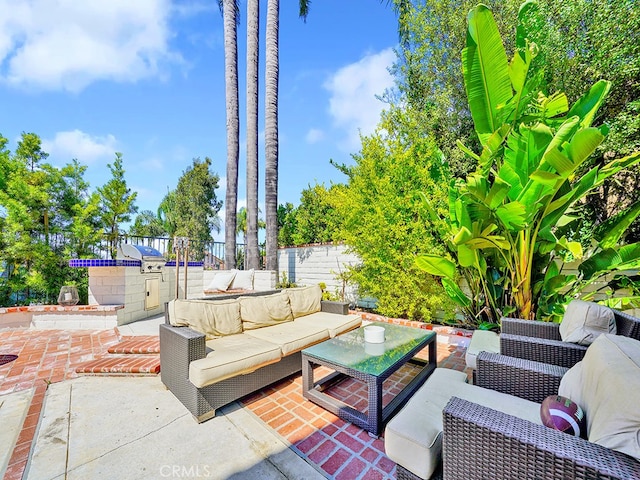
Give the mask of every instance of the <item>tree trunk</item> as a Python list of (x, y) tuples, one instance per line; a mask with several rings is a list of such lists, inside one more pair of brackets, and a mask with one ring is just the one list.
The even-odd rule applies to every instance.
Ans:
[(260, 269), (258, 242), (258, 166), (258, 129), (259, 81), (258, 73), (259, 67), (259, 0), (248, 0), (247, 7), (247, 166), (246, 170), (247, 196), (247, 207), (245, 251), (245, 264), (247, 269)]
[(277, 258), (277, 248), (278, 226), (277, 222), (278, 182), (278, 92), (279, 70), (278, 34), (279, 26), (279, 0), (268, 0), (267, 7), (266, 40), (266, 72), (265, 79), (266, 83), (265, 112), (265, 193), (266, 239), (266, 269), (278, 271)]
[(223, 9), (225, 73), (227, 152), (227, 181), (225, 205), (225, 269), (236, 268), (236, 221), (239, 145), (239, 111), (238, 88), (237, 43), (237, 21), (235, 0), (223, 0)]

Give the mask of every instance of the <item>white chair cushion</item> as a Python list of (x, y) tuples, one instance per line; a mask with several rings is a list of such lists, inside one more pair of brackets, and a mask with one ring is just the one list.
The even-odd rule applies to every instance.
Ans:
[(615, 318), (612, 310), (605, 306), (590, 302), (586, 302), (581, 300), (573, 300), (568, 305), (559, 328), (559, 332), (563, 341), (588, 346), (602, 333), (616, 333), (616, 327)]
[(480, 352), (484, 351), (492, 353), (500, 353), (500, 342), (498, 334), (491, 331), (477, 330), (474, 331), (470, 342), (466, 351), (465, 358), (467, 367), (469, 367), (475, 370), (477, 367), (477, 356)]
[(237, 270), (230, 287), (233, 290), (253, 290), (254, 268), (249, 270)]
[(617, 335), (604, 334), (599, 336), (588, 349), (582, 361), (578, 363), (563, 376), (558, 393), (573, 400), (584, 410), (587, 423), (587, 434), (589, 441), (631, 456), (640, 461), (640, 384), (640, 341)]
[(213, 278), (210, 283), (206, 288), (205, 291), (227, 291), (236, 276), (237, 270), (231, 270), (227, 271), (222, 271), (216, 272)]
[(455, 396), (515, 416), (540, 424), (540, 405), (520, 398), (465, 383), (467, 376), (462, 372), (437, 367), (434, 372), (397, 415), (390, 420), (385, 429), (385, 450), (388, 457), (419, 477), (425, 479), (430, 478), (441, 460), (442, 448), (442, 412), (451, 397)]

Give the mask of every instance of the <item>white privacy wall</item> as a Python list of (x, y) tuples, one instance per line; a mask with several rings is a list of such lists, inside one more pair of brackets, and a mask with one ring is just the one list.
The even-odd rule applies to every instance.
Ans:
[[(279, 281), (281, 281), (284, 273), (289, 281), (295, 282), (299, 286), (318, 284), (322, 282), (326, 284), (328, 292), (341, 295), (343, 285), (338, 276), (341, 272), (345, 272), (347, 266), (355, 266), (361, 262), (358, 256), (352, 253), (348, 253), (345, 245), (328, 245), (319, 245), (282, 248), (278, 250)], [(345, 291), (345, 300), (352, 302), (358, 298), (355, 285), (347, 284)]]

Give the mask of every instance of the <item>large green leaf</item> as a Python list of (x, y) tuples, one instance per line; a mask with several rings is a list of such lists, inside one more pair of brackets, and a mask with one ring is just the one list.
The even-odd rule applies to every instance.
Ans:
[(462, 53), (462, 67), (469, 105), (476, 130), (483, 145), (487, 142), (488, 138), (500, 127), (497, 121), (499, 106), (506, 103), (513, 95), (509, 74), (508, 61), (498, 30), (491, 11), (484, 5), (480, 4), (471, 10), (468, 15), (468, 25), (467, 44)]
[(613, 270), (635, 269), (640, 267), (640, 243), (633, 243), (635, 244), (626, 245), (619, 248), (608, 248), (592, 256), (580, 264), (579, 269), (583, 275), (583, 280), (590, 280), (599, 274)]
[(579, 167), (596, 149), (601, 144), (604, 139), (604, 137), (597, 128), (585, 128), (578, 131), (571, 140), (566, 149), (566, 153), (572, 161), (575, 168)]
[(418, 268), (434, 276), (443, 277), (453, 279), (455, 278), (456, 266), (453, 262), (441, 256), (429, 254), (424, 254), (416, 257), (415, 262)]
[(602, 225), (602, 228), (598, 227), (598, 231), (602, 231), (604, 234), (600, 239), (599, 246), (604, 249), (613, 247), (618, 244), (621, 237), (640, 214), (640, 201), (620, 214), (610, 219)]
[(455, 302), (459, 305), (463, 307), (467, 307), (471, 305), (471, 301), (454, 281), (446, 277), (442, 279), (443, 287), (448, 296)]
[(517, 231), (523, 229), (526, 223), (527, 215), (525, 207), (520, 202), (514, 201), (501, 206), (496, 209), (496, 214), (504, 226), (509, 230)]
[(568, 116), (576, 115), (581, 119), (580, 124), (582, 127), (586, 127), (590, 126), (599, 108), (608, 94), (610, 89), (611, 83), (604, 80), (600, 80), (593, 85), (588, 92), (575, 103), (568, 112)]

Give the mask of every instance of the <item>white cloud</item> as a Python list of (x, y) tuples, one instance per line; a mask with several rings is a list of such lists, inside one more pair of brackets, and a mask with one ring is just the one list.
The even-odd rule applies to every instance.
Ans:
[(181, 57), (170, 51), (168, 43), (171, 33), (168, 26), (168, 20), (172, 10), (170, 0), (118, 0), (96, 1), (56, 0), (0, 0), (0, 68), (1, 79), (13, 85), (41, 89), (79, 91), (96, 80), (111, 80), (121, 82), (132, 82), (150, 76), (161, 75), (163, 65), (168, 62), (181, 62)]
[(312, 144), (316, 143), (324, 139), (324, 135), (325, 136), (323, 131), (319, 129), (311, 128), (307, 133), (305, 137), (305, 139), (307, 143)]
[(395, 55), (391, 47), (378, 53), (367, 55), (359, 61), (341, 68), (331, 76), (324, 86), (331, 94), (329, 109), (335, 126), (344, 130), (347, 135), (343, 147), (349, 151), (360, 147), (359, 133), (368, 134), (373, 132), (379, 120), (379, 116), (385, 105), (375, 96), (383, 94), (386, 89), (393, 86), (393, 78), (388, 70), (395, 60)]
[(80, 163), (87, 164), (106, 158), (113, 160), (117, 147), (117, 141), (113, 135), (99, 136), (92, 136), (77, 129), (72, 131), (57, 132), (53, 140), (42, 140), (42, 146), (43, 150), (52, 156), (66, 162), (76, 157)]

